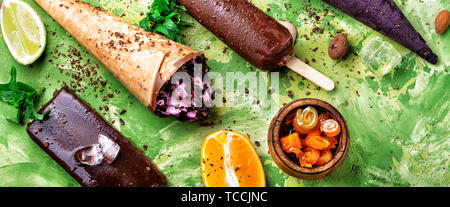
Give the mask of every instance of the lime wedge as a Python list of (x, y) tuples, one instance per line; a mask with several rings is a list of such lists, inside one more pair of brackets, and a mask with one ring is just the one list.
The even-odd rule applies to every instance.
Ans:
[(30, 64), (37, 60), (43, 52), (46, 44), (46, 34), (44, 26), (41, 20), (35, 11), (27, 4), (21, 1), (15, 0), (3, 0), (0, 10), (0, 15), (1, 27), (4, 39), (8, 47), (8, 48), (15, 60), (21, 64), (26, 65)]

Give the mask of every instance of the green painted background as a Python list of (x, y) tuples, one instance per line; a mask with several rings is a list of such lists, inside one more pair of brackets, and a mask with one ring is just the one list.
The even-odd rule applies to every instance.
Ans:
[[(289, 176), (276, 167), (268, 152), (266, 139), (269, 122), (278, 109), (262, 109), (258, 105), (241, 108), (215, 108), (212, 115), (205, 123), (215, 122), (213, 126), (196, 123), (181, 123), (172, 118), (161, 119), (153, 115), (126, 90), (100, 65), (97, 71), (100, 78), (108, 80), (107, 88), (100, 97), (95, 98), (92, 86), (88, 86), (86, 81), (81, 81), (81, 85), (87, 85), (87, 91), (76, 93), (95, 109), (105, 105), (101, 97), (118, 89), (121, 93), (108, 101), (110, 110), (102, 116), (128, 138), (152, 160), (167, 177), (167, 186), (203, 186), (200, 171), (200, 150), (203, 140), (209, 133), (221, 129), (232, 129), (249, 134), (252, 141), (262, 143), (256, 148), (264, 167), (268, 186), (450, 186), (449, 164), (450, 143), (449, 139), (450, 103), (450, 31), (438, 36), (434, 31), (434, 20), (437, 13), (443, 9), (450, 10), (450, 0), (394, 0), (440, 59), (437, 65), (432, 65), (395, 43), (395, 47), (402, 56), (402, 63), (385, 76), (378, 75), (367, 68), (358, 54), (368, 40), (381, 35), (335, 9), (336, 17), (322, 16), (325, 5), (320, 0), (311, 0), (309, 4), (304, 0), (252, 0), (253, 3), (268, 14), (279, 20), (285, 19), (293, 22), (297, 27), (300, 36), (307, 34), (309, 40), (298, 38), (294, 50), (301, 60), (308, 59), (311, 65), (337, 82), (336, 89), (330, 93), (319, 89), (308, 81), (285, 68), (280, 68), (280, 91), (275, 91), (271, 96), (279, 107), (295, 99), (310, 97), (325, 100), (339, 109), (347, 121), (351, 135), (350, 150), (344, 163), (335, 173), (323, 179), (315, 181), (300, 180)], [(0, 102), (0, 186), (80, 186), (77, 182), (70, 176), (29, 138), (24, 127), (10, 122), (5, 119), (14, 113), (6, 104)], [(51, 54), (58, 44), (65, 43), (57, 50), (66, 51), (70, 45), (80, 50), (84, 61), (98, 62), (92, 57), (33, 1), (25, 0), (37, 11), (46, 26), (48, 36), (46, 52), (32, 67), (18, 65), (9, 53), (4, 41), (0, 40), (0, 62), (4, 71), (0, 74), (0, 82), (8, 82), (11, 64), (18, 68), (18, 79), (35, 87), (42, 86), (47, 88), (39, 105), (46, 103), (52, 96), (53, 91), (60, 88), (62, 81), (70, 82), (70, 78), (63, 73), (76, 71), (67, 62), (71, 59), (62, 57), (55, 59)], [(184, 42), (196, 50), (205, 51), (209, 65), (214, 72), (236, 71), (249, 72), (251, 66), (230, 49), (223, 53), (225, 45), (186, 14), (182, 16), (186, 21), (195, 22), (195, 26), (183, 29)], [(134, 25), (142, 18), (141, 13), (147, 12), (152, 0), (136, 0), (118, 1), (108, 0), (87, 1), (112, 12)], [(347, 33), (352, 52), (345, 59), (335, 62), (327, 56), (327, 47), (331, 38), (341, 28)], [(304, 10), (305, 6), (318, 9), (319, 23), (308, 17), (309, 13)], [(325, 27), (325, 32), (310, 34), (314, 25), (325, 26), (329, 22), (330, 26)], [(128, 111), (122, 115), (117, 115), (120, 108)], [(64, 72), (60, 73), (55, 63), (59, 63)], [(119, 117), (127, 123), (123, 126), (119, 122)], [(288, 91), (292, 91), (293, 98), (288, 97)], [(148, 149), (143, 151), (143, 145), (148, 145)]]

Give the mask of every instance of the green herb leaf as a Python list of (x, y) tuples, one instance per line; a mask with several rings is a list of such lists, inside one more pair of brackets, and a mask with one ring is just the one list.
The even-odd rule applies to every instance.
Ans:
[(181, 35), (179, 29), (176, 24), (175, 22), (174, 22), (170, 19), (166, 19), (163, 24), (160, 25), (154, 29), (154, 32), (165, 36), (177, 42), (181, 42)]
[(178, 26), (192, 26), (192, 23), (186, 22), (181, 20), (181, 14), (177, 10), (185, 11), (186, 10), (184, 6), (178, 5), (176, 4), (176, 0), (154, 0), (151, 6), (151, 9), (147, 16), (139, 22), (139, 26), (145, 30), (150, 32), (154, 32), (165, 36), (172, 40), (177, 42), (181, 42), (181, 35), (180, 30)]
[(147, 16), (139, 22), (139, 27), (140, 27), (147, 31), (151, 31), (151, 27), (150, 23), (149, 16)]
[(170, 12), (171, 8), (169, 8), (169, 4), (168, 0), (154, 0), (154, 1), (151, 6), (151, 10), (148, 16), (149, 16), (149, 20), (155, 23), (159, 23), (164, 21), (164, 17)]
[(16, 82), (16, 70), (14, 66), (11, 67), (11, 77), (9, 83), (4, 84), (0, 84), (0, 101), (4, 102), (18, 109), (16, 117), (7, 119), (14, 122), (19, 123), (23, 123), (24, 119), (28, 118), (34, 120), (43, 120), (49, 113), (49, 111), (43, 114), (37, 114), (34, 110), (35, 105), (38, 99), (45, 89), (43, 88), (34, 89), (34, 88), (24, 83)]

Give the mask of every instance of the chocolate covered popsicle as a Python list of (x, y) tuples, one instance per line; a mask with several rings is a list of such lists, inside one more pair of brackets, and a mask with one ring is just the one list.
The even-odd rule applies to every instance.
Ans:
[(247, 1), (237, 0), (230, 1), (228, 0), (178, 0), (179, 3), (185, 6), (189, 14), (198, 20), (204, 26), (241, 56), (253, 65), (262, 69), (273, 69), (286, 65), (287, 60), (294, 56), (293, 46), (294, 41), (288, 30), (271, 17), (264, 13)]
[(83, 186), (88, 187), (148, 186), (157, 187), (165, 182), (165, 178), (159, 171), (145, 156), (141, 151), (134, 146), (116, 130), (111, 126), (86, 104), (67, 89), (63, 89), (55, 94), (53, 99), (42, 108), (39, 112), (50, 111), (48, 119), (41, 121), (33, 121), (28, 125), (27, 130), (30, 137), (49, 155)]
[(326, 90), (332, 90), (335, 84), (328, 78), (319, 72), (296, 58), (295, 57), (293, 46), (295, 37), (292, 36), (288, 29), (271, 17), (260, 10), (251, 3), (246, 0), (178, 0), (178, 3), (186, 7), (188, 13), (220, 39), (237, 53), (253, 65), (259, 68), (268, 70), (286, 66), (318, 85)]

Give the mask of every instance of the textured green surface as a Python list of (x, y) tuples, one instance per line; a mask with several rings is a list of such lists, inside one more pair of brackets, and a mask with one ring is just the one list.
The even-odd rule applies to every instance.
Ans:
[[(344, 163), (335, 173), (323, 179), (315, 181), (300, 180), (289, 176), (276, 167), (268, 152), (266, 139), (269, 122), (278, 109), (264, 110), (257, 106), (238, 108), (215, 108), (211, 117), (205, 123), (215, 122), (212, 126), (196, 123), (181, 123), (172, 118), (161, 119), (153, 115), (142, 105), (101, 66), (97, 70), (99, 77), (108, 81), (105, 91), (96, 99), (92, 87), (81, 81), (88, 88), (83, 92), (76, 92), (80, 97), (98, 111), (100, 106), (106, 105), (100, 98), (109, 92), (121, 91), (108, 101), (110, 110), (106, 112), (100, 111), (103, 117), (142, 150), (144, 144), (149, 146), (144, 152), (167, 177), (168, 186), (203, 186), (200, 171), (200, 150), (204, 137), (214, 131), (227, 128), (249, 134), (252, 141), (261, 142), (260, 146), (256, 148), (264, 166), (268, 186), (450, 186), (449, 166), (450, 158), (449, 124), (450, 92), (450, 30), (441, 36), (434, 33), (434, 17), (442, 9), (450, 10), (450, 0), (423, 1), (419, 0), (394, 0), (440, 59), (437, 65), (431, 65), (397, 44), (391, 42), (402, 56), (402, 63), (385, 76), (378, 75), (367, 68), (358, 54), (368, 39), (381, 35), (337, 10), (335, 19), (329, 15), (323, 17), (323, 8), (328, 7), (318, 0), (311, 0), (309, 4), (302, 0), (252, 0), (258, 7), (278, 20), (286, 19), (295, 23), (301, 37), (306, 33), (309, 39), (299, 37), (295, 46), (296, 55), (303, 60), (308, 59), (311, 65), (337, 82), (336, 89), (330, 93), (319, 89), (308, 81), (285, 68), (280, 69), (280, 91), (276, 91), (271, 95), (280, 107), (293, 100), (306, 97), (323, 99), (338, 108), (347, 121), (351, 137), (350, 150)], [(78, 186), (80, 185), (31, 140), (26, 133), (25, 128), (5, 120), (12, 113), (8, 105), (0, 102), (0, 186)], [(92, 57), (36, 4), (30, 0), (26, 0), (38, 13), (44, 22), (48, 34), (47, 47), (42, 57), (31, 67), (18, 65), (9, 53), (3, 40), (0, 41), (0, 61), (3, 66), (0, 82), (8, 82), (10, 65), (18, 67), (18, 80), (36, 87), (43, 86), (48, 87), (40, 103), (46, 103), (52, 96), (53, 91), (60, 88), (62, 81), (70, 82), (70, 78), (64, 73), (76, 71), (67, 62), (72, 59), (63, 57), (55, 58), (50, 54), (59, 44), (64, 43), (58, 50), (68, 50), (70, 45), (81, 51), (82, 61), (98, 62)], [(251, 66), (230, 49), (223, 53), (225, 45), (186, 14), (184, 20), (195, 22), (195, 26), (183, 30), (184, 42), (195, 49), (204, 51), (209, 60), (208, 65), (216, 72), (236, 71), (249, 72)], [(152, 0), (122, 1), (105, 0), (97, 1), (87, 1), (112, 12), (134, 25), (142, 18), (141, 13), (147, 11)], [(341, 28), (347, 33), (352, 52), (345, 59), (335, 62), (327, 56), (327, 47), (332, 35)], [(308, 17), (305, 6), (318, 9), (319, 23)], [(310, 34), (314, 25), (325, 26), (325, 32)], [(122, 115), (117, 115), (120, 108), (128, 111)], [(60, 63), (63, 73), (50, 60), (54, 63)], [(125, 125), (120, 125), (119, 117), (125, 121)], [(293, 98), (288, 97), (288, 91), (292, 91)]]

